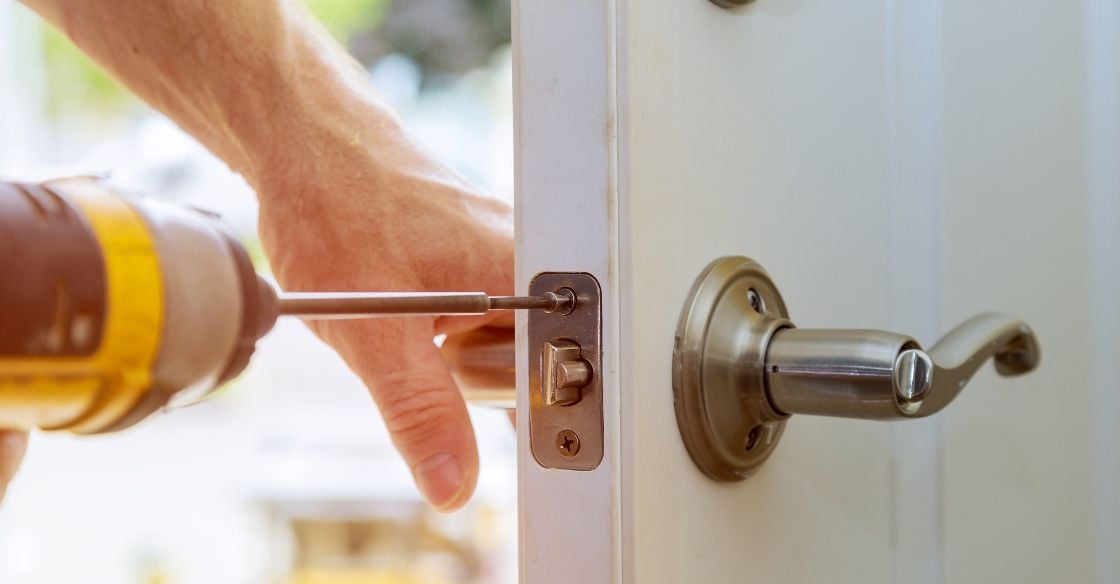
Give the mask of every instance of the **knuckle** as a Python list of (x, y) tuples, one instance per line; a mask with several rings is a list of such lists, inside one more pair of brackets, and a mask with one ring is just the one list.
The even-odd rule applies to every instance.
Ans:
[(448, 429), (446, 424), (455, 417), (456, 408), (460, 407), (457, 395), (432, 374), (410, 372), (390, 374), (378, 381), (381, 389), (378, 403), (382, 416), (387, 428), (392, 435), (410, 441), (423, 440)]

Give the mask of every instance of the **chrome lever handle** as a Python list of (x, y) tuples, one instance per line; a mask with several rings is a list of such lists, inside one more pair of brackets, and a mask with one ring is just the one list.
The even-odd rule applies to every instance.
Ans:
[(786, 328), (776, 332), (769, 344), (766, 360), (766, 383), (770, 400), (778, 412), (872, 419), (891, 419), (924, 417), (938, 412), (956, 398), (971, 378), (989, 358), (994, 358), (998, 373), (1007, 376), (1029, 372), (1037, 366), (1040, 353), (1035, 335), (1026, 323), (1005, 315), (990, 313), (974, 317), (951, 331), (927, 353), (913, 338), (883, 331)]
[(976, 372), (990, 357), (1001, 376), (1017, 375), (1034, 370), (1040, 359), (1039, 345), (1031, 328), (1019, 319), (993, 313), (978, 315), (952, 330), (927, 352), (911, 337), (878, 330), (796, 329), (775, 284), (758, 264), (744, 257), (724, 257), (710, 264), (695, 281), (678, 322), (673, 355), (674, 401), (680, 433), (692, 458), (705, 473), (718, 480), (742, 480), (754, 472), (773, 451), (792, 413), (881, 420), (915, 418), (935, 414), (953, 401)]

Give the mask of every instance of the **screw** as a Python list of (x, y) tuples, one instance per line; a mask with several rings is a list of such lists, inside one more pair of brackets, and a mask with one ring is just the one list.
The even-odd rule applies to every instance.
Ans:
[(932, 387), (934, 366), (931, 357), (924, 351), (917, 349), (908, 349), (901, 352), (895, 362), (893, 375), (894, 379), (894, 387), (897, 397), (906, 404), (913, 404), (921, 401)]
[(547, 292), (542, 296), (552, 302), (552, 306), (545, 308), (545, 312), (550, 314), (554, 313), (562, 315), (569, 315), (574, 311), (578, 302), (577, 294), (570, 288), (565, 287), (555, 291)]
[(765, 308), (764, 303), (761, 297), (754, 288), (752, 288), (747, 290), (747, 300), (752, 309), (761, 314), (764, 312)]
[(563, 430), (557, 434), (556, 441), (556, 445), (561, 455), (569, 458), (575, 456), (578, 452), (580, 448), (580, 442), (577, 434), (570, 430)]
[(754, 426), (749, 432), (746, 439), (745, 448), (748, 452), (752, 450), (758, 445), (762, 426)]

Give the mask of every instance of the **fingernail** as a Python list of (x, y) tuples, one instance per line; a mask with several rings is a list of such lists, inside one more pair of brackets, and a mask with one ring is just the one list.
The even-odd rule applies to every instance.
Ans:
[(446, 453), (439, 453), (425, 459), (414, 466), (413, 473), (418, 486), (425, 499), (437, 510), (445, 510), (449, 505), (453, 504), (463, 484), (463, 468), (455, 457)]

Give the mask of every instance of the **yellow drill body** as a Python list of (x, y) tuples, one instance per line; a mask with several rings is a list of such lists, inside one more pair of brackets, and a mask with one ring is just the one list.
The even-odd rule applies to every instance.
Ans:
[(270, 328), (275, 319), (273, 289), (257, 277), (244, 251), (214, 218), (199, 212), (121, 196), (101, 180), (82, 177), (37, 184), (0, 183), (0, 224), (6, 241), (0, 242), (0, 265), (5, 266), (0, 298), (0, 427), (62, 429), (80, 433), (105, 432), (129, 426), (172, 402), (199, 398), (244, 368), (256, 340)]

